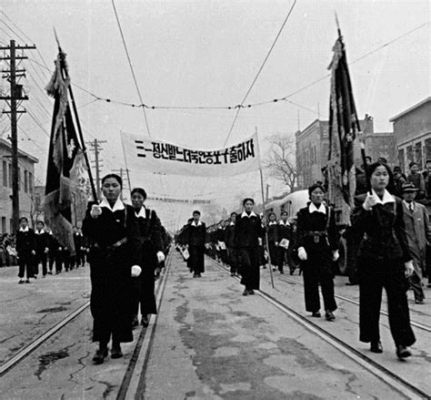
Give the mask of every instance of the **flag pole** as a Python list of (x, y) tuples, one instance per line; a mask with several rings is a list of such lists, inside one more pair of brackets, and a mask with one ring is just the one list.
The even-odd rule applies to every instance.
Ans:
[[(371, 192), (371, 188), (370, 183), (368, 177), (368, 167), (366, 159), (365, 142), (363, 138), (358, 116), (357, 114), (356, 105), (354, 107), (354, 114), (355, 124), (358, 132), (360, 145), (360, 149), (362, 161), (366, 178), (366, 182), (367, 192)], [(347, 65), (347, 58), (345, 52), (344, 44), (343, 40), (340, 26), (337, 14), (335, 11), (335, 17), (339, 39), (342, 46), (342, 51), (346, 60), (346, 67)], [(347, 78), (349, 94), (352, 100), (353, 98), (353, 94), (351, 84), (350, 73), (348, 68), (346, 68), (346, 73), (348, 80)]]
[[(272, 288), (275, 288), (274, 283), (272, 268), (271, 259), (269, 248), (269, 243), (267, 227), (265, 225), (265, 243), (268, 253), (268, 258), (269, 266), (268, 264), (269, 269)], [(260, 174), (261, 192), (262, 199), (263, 215), (265, 212), (265, 206), (264, 185), (262, 168), (260, 162), (260, 152), (259, 155), (259, 170)], [(256, 137), (258, 136), (257, 133), (257, 127), (256, 130)]]
[[(97, 192), (95, 186), (89, 161), (87, 153), (87, 149), (85, 143), (80, 122), (72, 89), (70, 81), (69, 83), (68, 89), (76, 122), (81, 143), (81, 147), (87, 167), (87, 170), (90, 182), (93, 198), (96, 201), (98, 201)], [(56, 31), (54, 27), (54, 33), (58, 48), (60, 56), (60, 67), (66, 79), (70, 79), (67, 66), (65, 59), (66, 54), (62, 51)]]
[[(132, 189), (131, 184), (129, 170), (127, 162), (126, 152), (125, 151), (123, 139), (121, 138), (122, 147), (124, 160), (125, 161), (126, 171), (129, 188), (130, 194), (131, 194)], [(120, 129), (120, 135), (121, 137), (123, 133)]]

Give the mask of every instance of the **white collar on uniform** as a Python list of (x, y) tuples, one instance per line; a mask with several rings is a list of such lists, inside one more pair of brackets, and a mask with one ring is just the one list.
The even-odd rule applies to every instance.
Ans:
[(383, 196), (383, 197), (381, 200), (380, 198), (372, 188), (372, 195), (375, 197), (376, 201), (377, 204), (381, 204), (383, 205), (387, 203), (393, 203), (395, 202), (395, 198), (385, 189)]
[(200, 219), (196, 225), (195, 221), (192, 221), (191, 225), (194, 226), (201, 226), (202, 225), (202, 221), (201, 223)]
[(241, 218), (248, 217), (250, 218), (254, 216), (254, 217), (258, 217), (257, 216), (253, 211), (248, 215), (244, 210), (242, 214), (241, 213)]
[(269, 225), (277, 225), (277, 222), (276, 221), (273, 221), (269, 222)]
[(290, 226), (290, 224), (288, 220), (287, 219), (285, 223), (283, 220), (280, 220), (279, 223), (281, 225)]
[(35, 233), (36, 235), (40, 235), (45, 233), (44, 229), (43, 228), (40, 232), (36, 230)]
[(139, 209), (139, 213), (136, 213), (136, 210), (135, 213), (136, 217), (140, 217), (145, 219), (146, 217), (146, 210), (145, 206), (142, 206), (140, 210)]
[(29, 231), (29, 227), (28, 226), (24, 228), (21, 227), (19, 230), (21, 232), (28, 232)]
[(108, 209), (112, 212), (114, 212), (120, 210), (124, 210), (125, 208), (124, 203), (118, 198), (115, 203), (113, 208), (112, 209), (109, 203), (106, 199), (103, 199), (99, 205), (100, 207), (104, 207)]
[(322, 202), (319, 207), (318, 209), (315, 205), (315, 204), (311, 202), (309, 206), (309, 211), (310, 213), (317, 212), (321, 213), (326, 215), (326, 208), (324, 204)]

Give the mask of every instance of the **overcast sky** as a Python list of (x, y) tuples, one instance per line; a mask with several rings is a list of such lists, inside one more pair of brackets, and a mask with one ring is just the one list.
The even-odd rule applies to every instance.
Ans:
[[(175, 106), (228, 106), (240, 103), (272, 43), (293, 1), (238, 1), (234, 0), (212, 1), (142, 1), (116, 0), (117, 8), (144, 101), (148, 105)], [(44, 182), (52, 103), (39, 88), (46, 85), (50, 74), (34, 62), (47, 63), (51, 69), (57, 52), (53, 32), (55, 26), (68, 59), (72, 81), (101, 97), (132, 103), (139, 103), (115, 18), (111, 1), (57, 0), (2, 0), (4, 14), (0, 14), (0, 39), (3, 44), (13, 38), (22, 43), (19, 37), (11, 32), (7, 25), (23, 36), (10, 20), (37, 45), (42, 57), (35, 51), (26, 52), (34, 61), (27, 61), (28, 77), (24, 82), (29, 91), (30, 99), (25, 105), (32, 115), (24, 115), (19, 124), (32, 141), (22, 131), (20, 145), (42, 159), (37, 171), (38, 178)], [(325, 76), (332, 56), (332, 47), (337, 36), (334, 13), (338, 14), (350, 62), (431, 20), (429, 0), (360, 0), (299, 0), (264, 69), (246, 103), (255, 103), (288, 95)], [(352, 64), (351, 73), (357, 106), (360, 117), (367, 113), (373, 115), (377, 132), (393, 130), (388, 119), (430, 95), (430, 23)], [(276, 133), (292, 133), (299, 128), (303, 128), (319, 116), (328, 119), (329, 79), (323, 80), (290, 97), (291, 102), (283, 102), (242, 110), (231, 136), (230, 144), (251, 135), (257, 127), (262, 145), (267, 136)], [(148, 110), (147, 114), (152, 137), (194, 148), (220, 148), (225, 140), (234, 116), (234, 110), (194, 110), (182, 111)], [(103, 150), (104, 172), (124, 166), (119, 137), (120, 130), (146, 134), (142, 110), (100, 101), (87, 104), (95, 99), (75, 86), (75, 92), (86, 137), (90, 140), (97, 138), (108, 141)], [(242, 177), (221, 182), (193, 181), (193, 189), (184, 190), (186, 180), (144, 176), (133, 171), (131, 183), (145, 185), (150, 193), (198, 197), (219, 196), (218, 201), (227, 205), (233, 195), (260, 189), (258, 178)], [(7, 135), (8, 117), (2, 116), (0, 128)], [(283, 188), (271, 180), (272, 195)]]

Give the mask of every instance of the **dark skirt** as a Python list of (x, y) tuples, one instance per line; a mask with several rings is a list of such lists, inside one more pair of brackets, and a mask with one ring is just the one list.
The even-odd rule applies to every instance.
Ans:
[(247, 290), (254, 289), (259, 290), (260, 286), (260, 276), (259, 259), (259, 255), (260, 247), (247, 247), (245, 248), (238, 248), (238, 257), (240, 268), (240, 273), (242, 277), (241, 282)]
[(192, 272), (196, 273), (200, 273), (204, 272), (204, 247), (202, 246), (189, 246), (189, 252), (190, 256), (189, 261), (189, 265)]

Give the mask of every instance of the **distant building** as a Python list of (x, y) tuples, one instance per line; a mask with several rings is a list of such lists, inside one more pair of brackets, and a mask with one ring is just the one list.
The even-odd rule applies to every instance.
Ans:
[(431, 159), (431, 97), (429, 97), (393, 117), (389, 121), (393, 123), (394, 134), (398, 156), (398, 163), (404, 172), (408, 171), (408, 164), (412, 161), (418, 162), (422, 169), (427, 159)]
[[(11, 145), (7, 140), (0, 139), (1, 176), (0, 180), (0, 229), (1, 233), (12, 233), (12, 188)], [(34, 164), (39, 162), (37, 158), (23, 151), (18, 150), (19, 160), (19, 183), (19, 194), (20, 216), (24, 216), (29, 219), (30, 225), (33, 218), (34, 212), (33, 198), (34, 192)]]
[(35, 221), (40, 220), (44, 220), (44, 210), (45, 190), (45, 186), (35, 186), (33, 195), (34, 201), (34, 212), (33, 216)]
[[(317, 119), (303, 130), (296, 132), (296, 159), (298, 175), (298, 188), (302, 189), (306, 188), (318, 180), (323, 180), (322, 169), (327, 163), (329, 147), (329, 121), (322, 121)], [(366, 114), (364, 119), (359, 121), (362, 129), (366, 153), (374, 161), (381, 157), (386, 158), (391, 167), (396, 159), (396, 153), (395, 140), (392, 132), (384, 132), (378, 133), (374, 132), (373, 118)], [(358, 166), (362, 164), (359, 141), (355, 141), (355, 161)]]

